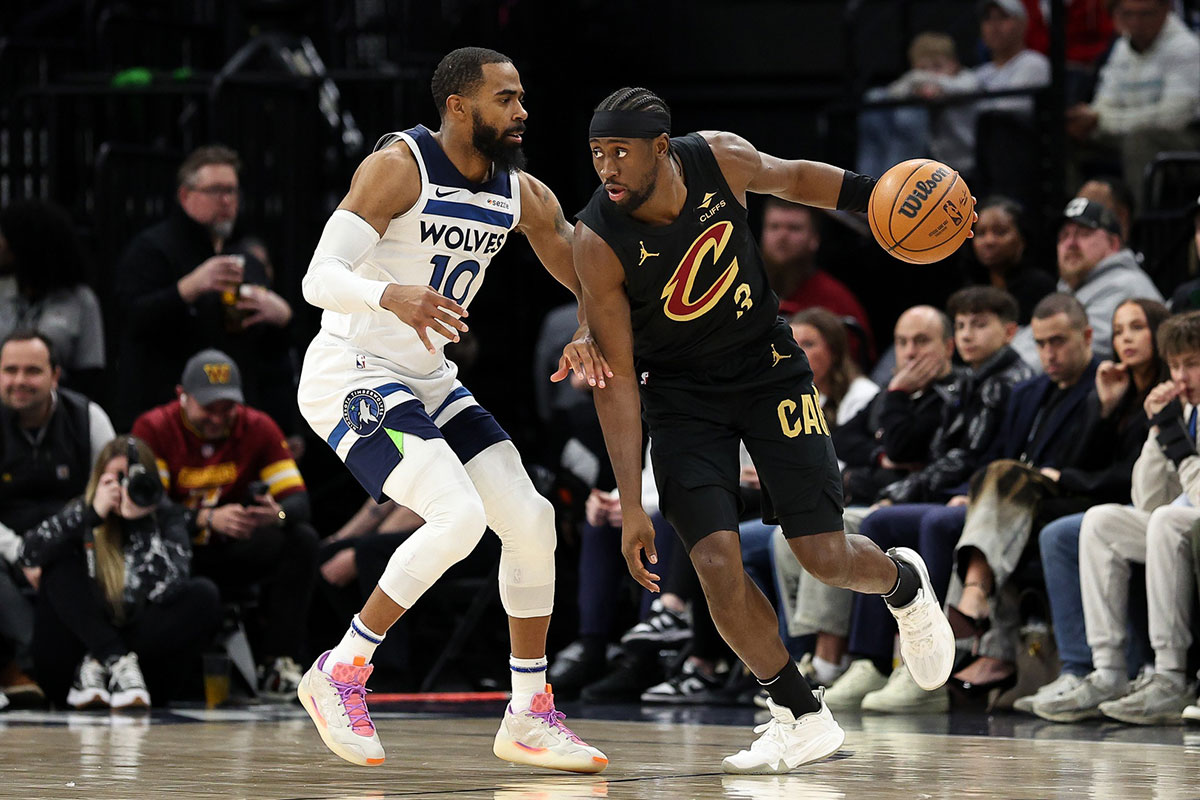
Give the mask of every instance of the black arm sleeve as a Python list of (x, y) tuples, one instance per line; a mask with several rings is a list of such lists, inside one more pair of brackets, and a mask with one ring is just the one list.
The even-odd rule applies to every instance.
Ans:
[(837, 210), (866, 211), (871, 194), (877, 181), (872, 176), (859, 175), (846, 169), (836, 206)]

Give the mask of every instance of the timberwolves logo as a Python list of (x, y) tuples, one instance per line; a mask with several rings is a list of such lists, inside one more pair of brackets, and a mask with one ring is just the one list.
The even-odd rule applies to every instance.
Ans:
[(351, 431), (362, 437), (370, 436), (378, 430), (381, 425), (384, 414), (384, 398), (377, 392), (370, 389), (357, 389), (348, 394), (343, 403), (343, 419)]

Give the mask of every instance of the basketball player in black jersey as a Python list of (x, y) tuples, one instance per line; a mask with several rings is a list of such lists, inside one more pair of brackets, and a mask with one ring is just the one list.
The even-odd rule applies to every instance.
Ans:
[(639, 396), (648, 427), (661, 508), (688, 548), (719, 632), (770, 693), (771, 722), (751, 747), (723, 760), (725, 772), (778, 774), (835, 753), (845, 736), (820, 697), (795, 668), (780, 638), (774, 609), (743, 570), (738, 533), (738, 441), (746, 444), (764, 487), (764, 517), (778, 520), (797, 558), (810, 573), (831, 585), (884, 596), (899, 624), (903, 654), (916, 683), (929, 690), (942, 685), (950, 674), (955, 644), (919, 554), (902, 547), (885, 553), (867, 538), (843, 532), (841, 478), (807, 359), (782, 319), (746, 218), (746, 192), (764, 193), (815, 207), (864, 210), (875, 180), (822, 163), (780, 159), (760, 152), (737, 134), (707, 131), (671, 139), (669, 107), (649, 90), (624, 88), (612, 94), (595, 111), (589, 130), (590, 153), (602, 184), (578, 217), (573, 250), (591, 331), (615, 375), (594, 396), (618, 484), (624, 521), (622, 549), (633, 578), (654, 592), (658, 578), (642, 560), (655, 564), (654, 530), (640, 503), (641, 444)]

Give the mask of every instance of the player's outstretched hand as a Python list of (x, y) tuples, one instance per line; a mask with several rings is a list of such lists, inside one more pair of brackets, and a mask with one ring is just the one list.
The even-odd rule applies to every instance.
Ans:
[(579, 378), (594, 387), (605, 388), (607, 377), (612, 377), (613, 373), (599, 347), (591, 336), (587, 327), (583, 326), (578, 330), (574, 339), (565, 346), (558, 364), (558, 369), (550, 376), (551, 382), (558, 382), (564, 379), (573, 371)]
[(643, 510), (639, 509), (633, 513), (624, 514), (622, 530), (622, 551), (630, 574), (638, 583), (649, 591), (658, 593), (660, 589), (656, 582), (660, 580), (660, 576), (649, 571), (642, 560), (643, 552), (650, 564), (656, 564), (658, 560), (654, 542), (655, 531), (649, 518)]
[(459, 318), (467, 315), (467, 311), (459, 304), (428, 286), (391, 284), (385, 289), (379, 305), (394, 314), (398, 319), (414, 328), (425, 347), (432, 354), (437, 353), (428, 336), (428, 328), (456, 343), (459, 339), (459, 331), (466, 332), (469, 327)]

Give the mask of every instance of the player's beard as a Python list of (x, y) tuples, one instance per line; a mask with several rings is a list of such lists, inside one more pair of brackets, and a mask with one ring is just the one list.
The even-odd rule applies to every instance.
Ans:
[(504, 140), (509, 133), (524, 133), (525, 125), (515, 126), (502, 132), (484, 122), (476, 111), (472, 111), (473, 128), (472, 143), (475, 149), (491, 160), (497, 174), (515, 169), (524, 170), (526, 163), (526, 157), (519, 143), (511, 145)]
[(626, 196), (620, 201), (613, 204), (617, 209), (626, 214), (632, 214), (652, 196), (656, 188), (657, 182), (656, 176), (652, 174), (645, 186), (637, 191), (625, 185)]

